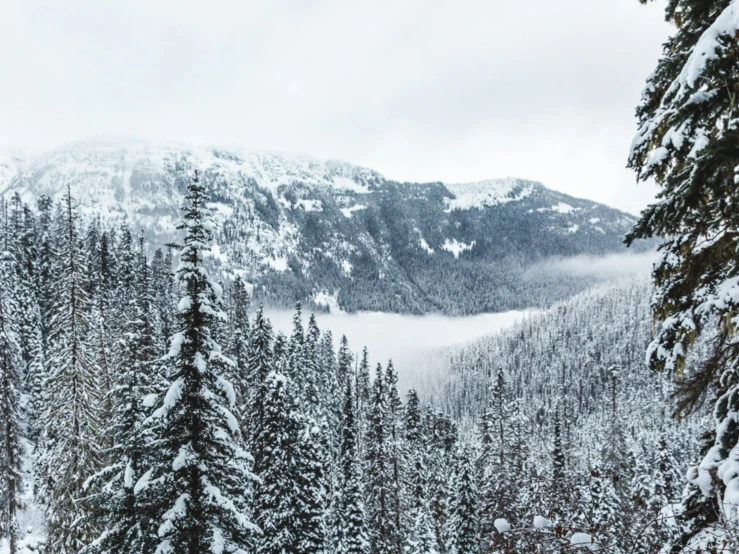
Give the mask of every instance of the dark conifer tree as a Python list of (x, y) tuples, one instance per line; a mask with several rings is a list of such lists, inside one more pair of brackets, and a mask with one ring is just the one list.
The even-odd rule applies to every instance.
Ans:
[(250, 334), (250, 340), (248, 353), (247, 382), (251, 385), (248, 391), (249, 396), (244, 411), (246, 415), (244, 430), (246, 439), (251, 449), (255, 467), (261, 467), (261, 444), (257, 439), (259, 430), (263, 427), (264, 402), (267, 393), (266, 384), (266, 379), (275, 364), (272, 351), (272, 346), (274, 339), (271, 323), (264, 315), (263, 307), (261, 305), (256, 314)]
[(389, 484), (390, 497), (389, 505), (395, 534), (396, 552), (400, 554), (403, 547), (401, 501), (401, 489), (402, 485), (401, 468), (401, 436), (400, 431), (402, 403), (400, 399), (397, 386), (398, 376), (392, 361), (389, 361), (385, 373), (387, 397), (387, 409), (386, 416), (388, 453), (391, 473), (391, 480)]
[(46, 500), (47, 547), (51, 554), (67, 554), (76, 553), (96, 537), (98, 531), (90, 515), (90, 505), (85, 500), (91, 491), (85, 489), (86, 480), (98, 471), (102, 463), (99, 407), (102, 400), (98, 369), (94, 364), (90, 346), (90, 304), (86, 293), (88, 273), (78, 239), (79, 223), (71, 193), (68, 189), (63, 199), (60, 221), (59, 254), (53, 267), (53, 279), (56, 284), (56, 300), (49, 338), (49, 374), (46, 384), (47, 405), (45, 410), (41, 466), (43, 494)]
[(298, 437), (301, 427), (297, 414), (296, 400), (292, 390), (292, 385), (286, 377), (276, 372), (271, 372), (267, 377), (264, 384), (265, 393), (261, 423), (256, 429), (256, 442), (260, 444), (260, 455), (255, 462), (254, 470), (260, 479), (256, 487), (254, 510), (256, 520), (262, 532), (256, 541), (255, 551), (259, 554), (301, 554), (297, 549), (295, 502), (298, 492), (298, 482), (296, 464)]
[(455, 474), (455, 483), (451, 514), (451, 529), (450, 554), (477, 554), (479, 546), (478, 537), (478, 524), (479, 516), (477, 502), (477, 497), (475, 471), (468, 452), (462, 451)]
[(387, 421), (387, 396), (386, 387), (382, 366), (378, 364), (373, 388), (371, 418), (367, 438), (367, 512), (370, 537), (370, 554), (394, 554), (397, 548), (395, 522), (394, 515), (391, 510), (392, 494), (390, 487), (392, 480), (392, 466), (388, 450)]
[(251, 458), (245, 449), (238, 422), (232, 411), (236, 400), (232, 385), (223, 378), (225, 366), (234, 363), (221, 353), (221, 347), (213, 340), (212, 331), (217, 319), (224, 319), (220, 286), (209, 279), (203, 264), (204, 254), (208, 251), (213, 225), (207, 203), (207, 194), (196, 172), (188, 187), (183, 223), (179, 226), (185, 233), (177, 276), (183, 296), (178, 305), (180, 331), (172, 338), (168, 361), (170, 365), (171, 385), (150, 418), (153, 438), (150, 442), (152, 465), (150, 478), (145, 489), (146, 507), (157, 534), (157, 553), (200, 554), (247, 550), (254, 537), (255, 527), (245, 512), (242, 499), (254, 476), (249, 470)]
[(147, 261), (142, 251), (139, 256), (137, 272), (136, 294), (130, 309), (126, 311), (130, 318), (123, 327), (124, 333), (121, 339), (121, 363), (112, 394), (112, 422), (107, 432), (113, 439), (113, 445), (107, 454), (110, 464), (94, 480), (104, 482), (98, 509), (98, 515), (105, 530), (98, 539), (84, 551), (89, 553), (112, 554), (123, 552), (131, 554), (144, 554), (155, 549), (154, 534), (144, 504), (137, 494), (137, 486), (151, 460), (146, 458), (153, 454), (147, 450), (150, 432), (145, 425), (145, 419), (151, 414), (150, 405), (159, 377), (159, 351), (156, 341), (157, 329)]
[(257, 381), (252, 381), (249, 370), (249, 345), (250, 325), (248, 317), (249, 299), (249, 294), (243, 281), (238, 276), (230, 288), (229, 322), (228, 345), (226, 353), (234, 363), (230, 368), (228, 376), (234, 387), (237, 405), (236, 414), (244, 430), (246, 414), (245, 410), (248, 403), (249, 391), (253, 391), (258, 385)]
[[(656, 202), (647, 208), (627, 238), (627, 244), (642, 238), (659, 237), (661, 256), (652, 273), (656, 287), (652, 304), (657, 333), (646, 354), (652, 369), (672, 372), (683, 384), (678, 391), (678, 412), (683, 416), (699, 407), (706, 395), (715, 393), (715, 433), (704, 450), (707, 457), (688, 472), (690, 487), (682, 524), (685, 531), (674, 548), (687, 547), (694, 537), (713, 527), (722, 512), (722, 496), (738, 487), (739, 475), (732, 471), (732, 479), (717, 479), (721, 465), (736, 463), (730, 459), (739, 435), (739, 423), (734, 415), (739, 411), (739, 356), (735, 337), (739, 322), (739, 298), (734, 292), (739, 270), (736, 230), (739, 226), (739, 212), (736, 208), (738, 190), (735, 171), (739, 158), (737, 143), (739, 128), (736, 124), (736, 91), (739, 85), (736, 6), (732, 0), (709, 2), (691, 0), (667, 2), (666, 17), (676, 25), (676, 30), (665, 45), (662, 56), (649, 79), (637, 112), (639, 131), (633, 143), (629, 164), (643, 181), (654, 179), (660, 188)], [(710, 337), (706, 360), (686, 373), (686, 359), (698, 338)]]
[(18, 306), (15, 301), (17, 277), (15, 273), (15, 260), (11, 251), (5, 250), (0, 253), (0, 322), (0, 503), (0, 534), (6, 535), (10, 554), (16, 554), (20, 535), (19, 516), (23, 507), (21, 497), (23, 490), (23, 440), (25, 436), (24, 420), (24, 411), (21, 398), (23, 360), (21, 347), (18, 341), (17, 326), (12, 318), (19, 317)]
[[(345, 384), (344, 404), (342, 412), (340, 465), (341, 469), (341, 502), (338, 534), (339, 540), (339, 554), (369, 554), (369, 543), (365, 519), (364, 496), (362, 488), (361, 469), (357, 440), (357, 425), (352, 386), (352, 380), (347, 378)], [(345, 336), (342, 340), (342, 345), (346, 343)]]

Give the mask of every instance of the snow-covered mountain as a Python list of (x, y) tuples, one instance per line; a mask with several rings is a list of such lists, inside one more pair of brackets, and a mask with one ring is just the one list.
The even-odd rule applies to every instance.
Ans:
[(582, 278), (549, 277), (527, 270), (552, 256), (611, 253), (623, 249), (621, 238), (634, 222), (635, 217), (603, 205), (555, 192), (539, 183), (512, 178), (460, 184), (395, 182), (372, 170), (333, 160), (324, 161), (305, 156), (142, 143), (84, 142), (33, 156), (19, 151), (0, 153), (0, 193), (7, 197), (17, 191), (31, 205), (40, 194), (58, 198), (69, 185), (84, 214), (110, 220), (124, 220), (144, 230), (155, 245), (172, 239), (187, 180), (197, 169), (211, 190), (213, 207), (220, 223), (212, 260), (227, 275), (242, 274), (255, 285), (255, 295), (276, 305), (289, 305), (300, 299), (349, 311), (374, 310), (420, 313), (430, 312), (469, 313), (545, 305), (584, 287)]

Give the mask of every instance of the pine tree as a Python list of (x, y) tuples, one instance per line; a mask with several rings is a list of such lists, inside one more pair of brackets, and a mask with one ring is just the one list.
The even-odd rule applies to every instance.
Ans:
[(301, 429), (298, 438), (295, 468), (297, 480), (297, 493), (295, 499), (295, 525), (296, 551), (302, 554), (323, 554), (326, 548), (327, 532), (324, 519), (327, 507), (326, 490), (326, 459), (324, 445), (323, 428), (309, 416), (301, 420)]
[[(344, 404), (342, 413), (340, 466), (341, 470), (341, 506), (339, 522), (340, 554), (369, 554), (369, 544), (365, 520), (365, 514), (357, 438), (357, 425), (352, 386), (352, 380), (347, 378), (345, 384)], [(346, 344), (346, 338), (342, 337), (342, 346)]]
[(391, 511), (392, 494), (389, 486), (392, 479), (392, 467), (388, 450), (387, 421), (387, 395), (382, 366), (378, 364), (374, 384), (371, 417), (367, 439), (367, 513), (370, 538), (370, 554), (388, 554), (395, 553), (397, 545), (396, 538), (395, 520)]
[(137, 497), (137, 484), (144, 474), (144, 468), (151, 462), (147, 458), (147, 443), (150, 439), (144, 422), (151, 411), (147, 407), (158, 378), (158, 349), (156, 341), (157, 330), (147, 262), (142, 249), (139, 258), (135, 296), (131, 309), (126, 311), (130, 317), (124, 327), (121, 350), (121, 366), (116, 379), (112, 401), (112, 422), (107, 432), (114, 439), (113, 446), (108, 454), (111, 464), (94, 479), (104, 481), (98, 515), (105, 528), (104, 533), (84, 552), (106, 554), (125, 552), (131, 554), (143, 554), (155, 548), (152, 532), (141, 499)]
[(591, 522), (592, 526), (591, 532), (602, 542), (609, 545), (609, 550), (616, 554), (621, 551), (621, 547), (625, 546), (621, 534), (621, 521), (622, 516), (620, 500), (617, 495), (611, 479), (602, 472), (598, 464), (591, 470), (590, 495), (592, 506)]
[(456, 474), (451, 520), (452, 536), (450, 554), (477, 554), (479, 545), (478, 540), (478, 521), (479, 517), (477, 505), (477, 499), (476, 482), (474, 468), (468, 452), (462, 452)]
[(227, 354), (235, 363), (230, 369), (228, 376), (235, 389), (237, 406), (236, 413), (244, 432), (246, 425), (245, 419), (246, 415), (245, 411), (248, 401), (249, 391), (255, 390), (257, 383), (250, 379), (249, 366), (249, 344), (250, 326), (248, 317), (249, 299), (249, 294), (243, 281), (238, 276), (230, 288), (229, 333)]
[(46, 517), (48, 536), (47, 548), (51, 554), (75, 554), (98, 534), (89, 512), (91, 506), (84, 500), (89, 493), (84, 486), (86, 481), (99, 470), (101, 464), (99, 414), (101, 399), (98, 368), (94, 364), (88, 340), (90, 336), (90, 307), (86, 292), (87, 271), (78, 242), (78, 218), (69, 188), (63, 199), (64, 213), (61, 222), (63, 233), (59, 238), (58, 264), (54, 267), (57, 290), (55, 313), (49, 337), (50, 348), (49, 375), (46, 383), (47, 405), (44, 417), (43, 450), (41, 465), (43, 493), (46, 500)]
[(483, 484), (480, 491), (482, 510), (486, 517), (482, 520), (481, 531), (484, 537), (488, 537), (494, 533), (494, 521), (500, 517), (512, 522), (516, 520), (516, 500), (513, 434), (512, 430), (513, 412), (508, 396), (503, 370), (499, 368), (491, 392), (491, 402), (485, 417), (483, 440), (483, 450), (488, 458), (483, 461)]
[(403, 544), (401, 514), (401, 490), (402, 480), (400, 464), (401, 464), (400, 421), (402, 405), (397, 388), (398, 376), (392, 361), (389, 360), (385, 373), (387, 397), (387, 409), (386, 416), (388, 453), (391, 472), (391, 480), (389, 484), (390, 500), (388, 508), (393, 519), (394, 538), (396, 545), (396, 552), (400, 554)]
[(196, 172), (188, 186), (187, 205), (183, 207), (184, 220), (178, 228), (185, 230), (184, 245), (181, 250), (177, 279), (184, 294), (178, 305), (180, 330), (172, 339), (169, 356), (171, 385), (150, 418), (152, 435), (151, 477), (145, 490), (146, 508), (157, 531), (157, 553), (200, 554), (247, 550), (256, 529), (245, 513), (244, 494), (254, 477), (249, 470), (251, 459), (244, 447), (237, 419), (232, 412), (236, 400), (233, 388), (223, 377), (225, 365), (234, 363), (224, 356), (211, 334), (216, 320), (226, 318), (221, 309), (222, 289), (209, 279), (203, 264), (203, 257), (209, 246), (213, 225), (207, 205), (207, 194)]
[(273, 371), (266, 377), (264, 385), (265, 393), (262, 419), (256, 430), (257, 435), (256, 440), (261, 446), (261, 456), (255, 460), (254, 472), (261, 478), (256, 487), (254, 510), (257, 522), (262, 531), (256, 542), (255, 551), (259, 554), (300, 554), (296, 547), (298, 539), (295, 533), (295, 503), (298, 485), (296, 470), (297, 441), (300, 427), (292, 384), (285, 376)]
[(18, 334), (12, 318), (19, 316), (18, 307), (14, 301), (16, 279), (13, 254), (5, 249), (0, 260), (0, 331), (0, 503), (0, 535), (6, 534), (10, 554), (16, 554), (20, 531), (18, 519), (22, 507), (21, 496), (23, 489), (23, 475), (22, 475), (24, 427), (23, 423), (24, 411), (21, 399), (22, 381), (21, 375), (23, 362), (22, 350), (18, 341)]
[(342, 335), (339, 348), (338, 355), (337, 366), (339, 386), (341, 387), (341, 390), (346, 390), (346, 382), (353, 374), (352, 368), (353, 358), (346, 335)]
[(261, 467), (261, 442), (257, 440), (259, 430), (263, 427), (264, 405), (267, 392), (266, 385), (267, 378), (274, 365), (272, 346), (274, 339), (271, 323), (264, 315), (264, 307), (260, 306), (256, 314), (250, 335), (248, 355), (247, 381), (250, 385), (248, 390), (249, 396), (243, 411), (246, 415), (244, 429), (245, 437), (253, 455), (255, 467)]
[(367, 456), (364, 447), (369, 430), (372, 410), (372, 400), (369, 359), (367, 347), (364, 347), (362, 353), (361, 360), (357, 368), (356, 377), (356, 391), (358, 422), (360, 453), (360, 457)]
[[(651, 368), (670, 371), (683, 383), (678, 392), (678, 412), (683, 415), (697, 408), (708, 391), (721, 391), (715, 400), (715, 428), (713, 444), (703, 461), (687, 473), (694, 490), (689, 495), (690, 510), (685, 510), (685, 531), (676, 548), (684, 547), (692, 538), (713, 525), (723, 508), (717, 500), (738, 486), (739, 474), (730, 479), (717, 479), (721, 467), (731, 463), (730, 456), (739, 436), (739, 423), (733, 415), (739, 410), (739, 357), (735, 346), (739, 301), (733, 291), (739, 271), (736, 230), (739, 226), (735, 169), (739, 158), (736, 147), (739, 129), (735, 115), (736, 91), (739, 87), (736, 59), (739, 52), (736, 36), (738, 29), (735, 1), (674, 0), (667, 4), (667, 19), (676, 23), (676, 31), (663, 48), (663, 55), (648, 82), (637, 115), (640, 127), (628, 162), (641, 180), (654, 180), (660, 188), (656, 202), (647, 208), (627, 238), (627, 244), (643, 238), (659, 237), (661, 256), (652, 273), (656, 287), (651, 304), (658, 331), (647, 352)], [(701, 336), (710, 337), (710, 352), (705, 361), (686, 374), (686, 357)], [(736, 517), (732, 507), (725, 515), (730, 520)]]

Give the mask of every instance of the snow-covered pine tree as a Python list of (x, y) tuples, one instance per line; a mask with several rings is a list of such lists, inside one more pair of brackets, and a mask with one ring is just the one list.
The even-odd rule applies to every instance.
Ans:
[(408, 391), (404, 413), (403, 428), (403, 464), (405, 469), (403, 473), (402, 502), (402, 530), (404, 535), (408, 534), (415, 524), (413, 517), (413, 508), (417, 506), (419, 498), (424, 497), (424, 492), (428, 475), (425, 465), (418, 467), (426, 453), (426, 448), (420, 402), (417, 391), (412, 388)]
[(391, 359), (387, 365), (384, 377), (386, 382), (387, 406), (386, 416), (388, 455), (391, 468), (391, 479), (389, 487), (390, 496), (388, 508), (394, 521), (393, 527), (395, 534), (396, 552), (401, 553), (403, 548), (402, 524), (401, 520), (402, 514), (401, 497), (402, 493), (401, 456), (402, 449), (401, 440), (401, 428), (402, 402), (399, 395), (397, 386), (398, 382), (398, 376)]
[(611, 366), (609, 370), (611, 381), (611, 394), (609, 414), (606, 421), (603, 445), (600, 455), (602, 461), (601, 468), (604, 475), (610, 478), (619, 496), (626, 494), (633, 477), (633, 466), (630, 462), (629, 455), (630, 451), (627, 445), (623, 423), (624, 419), (620, 413), (618, 389), (619, 385), (619, 372), (617, 366)]
[[(339, 385), (342, 391), (346, 391), (346, 381), (353, 376), (352, 363), (353, 365), (353, 356), (346, 335), (342, 335), (337, 357), (337, 366)], [(353, 384), (351, 388), (355, 389), (356, 388)]]
[(302, 356), (302, 367), (300, 368), (303, 408), (309, 415), (317, 420), (322, 419), (325, 415), (324, 403), (325, 391), (319, 390), (321, 385), (321, 377), (318, 373), (324, 371), (319, 365), (320, 330), (316, 322), (315, 314), (311, 313), (306, 334), (304, 338), (304, 350)]
[(293, 317), (293, 328), (287, 346), (286, 356), (287, 356), (286, 376), (293, 381), (298, 397), (301, 399), (304, 391), (304, 381), (302, 373), (304, 364), (305, 348), (305, 332), (302, 321), (302, 307), (299, 301), (295, 306), (295, 311)]
[(600, 468), (599, 464), (595, 464), (591, 472), (590, 490), (591, 510), (590, 516), (592, 527), (591, 532), (602, 542), (608, 545), (609, 551), (618, 554), (626, 547), (622, 534), (622, 516), (620, 500), (616, 492), (612, 481), (609, 476), (605, 475)]
[(173, 308), (175, 303), (171, 300), (173, 296), (174, 282), (172, 268), (172, 257), (171, 248), (168, 248), (166, 254), (159, 248), (155, 251), (151, 266), (152, 274), (152, 289), (154, 293), (154, 299), (160, 327), (158, 341), (162, 346), (162, 354), (166, 353), (168, 340), (175, 333), (175, 316)]
[(248, 392), (249, 396), (243, 410), (246, 415), (243, 428), (245, 438), (251, 450), (255, 468), (262, 467), (262, 442), (258, 440), (259, 432), (263, 428), (264, 404), (267, 393), (266, 380), (274, 365), (272, 346), (274, 339), (271, 323), (264, 315), (264, 307), (260, 306), (255, 316), (250, 335), (250, 340), (248, 354), (247, 381), (252, 385)]
[(485, 416), (485, 423), (483, 439), (483, 448), (488, 458), (483, 460), (483, 481), (480, 491), (481, 510), (484, 515), (480, 529), (483, 536), (488, 537), (495, 533), (494, 519), (503, 518), (510, 522), (514, 522), (516, 518), (516, 503), (515, 476), (513, 472), (513, 459), (514, 455), (512, 426), (513, 416), (511, 404), (508, 397), (505, 378), (503, 370), (499, 368), (491, 390), (490, 404)]
[(45, 378), (43, 340), (43, 327), (39, 299), (38, 255), (36, 245), (36, 228), (34, 215), (27, 205), (23, 205), (20, 226), (20, 233), (11, 252), (15, 260), (17, 280), (16, 294), (19, 313), (19, 337), (24, 368), (24, 391), (28, 397), (25, 411), (27, 419), (27, 436), (36, 442), (42, 426), (43, 394), (43, 382)]
[(390, 488), (392, 477), (392, 466), (388, 449), (387, 422), (387, 397), (386, 386), (382, 366), (378, 363), (373, 388), (371, 414), (367, 437), (367, 459), (366, 463), (367, 471), (367, 514), (370, 537), (370, 554), (394, 554), (397, 548), (395, 522), (391, 509), (392, 495)]
[[(662, 56), (645, 89), (637, 114), (640, 129), (633, 143), (629, 163), (642, 181), (654, 179), (659, 187), (658, 200), (644, 211), (627, 239), (628, 244), (641, 238), (660, 237), (661, 257), (652, 273), (656, 288), (651, 302), (658, 332), (647, 352), (651, 368), (670, 371), (684, 384), (679, 388), (678, 412), (684, 415), (698, 406), (706, 393), (716, 390), (714, 436), (703, 460), (687, 474), (691, 485), (683, 520), (686, 529), (676, 548), (687, 545), (693, 537), (714, 526), (721, 512), (729, 522), (739, 522), (739, 476), (732, 453), (736, 451), (739, 425), (734, 415), (739, 409), (739, 351), (735, 337), (739, 319), (739, 297), (736, 293), (739, 271), (737, 234), (739, 221), (737, 176), (739, 125), (736, 115), (736, 93), (739, 83), (736, 61), (739, 50), (736, 36), (739, 31), (738, 5), (735, 0), (708, 2), (696, 0), (677, 0), (667, 3), (667, 19), (676, 23), (676, 30), (665, 45)], [(710, 337), (710, 354), (698, 367), (686, 367), (686, 356), (700, 336)]]
[(429, 454), (426, 461), (428, 476), (427, 496), (429, 511), (436, 536), (436, 543), (442, 552), (446, 552), (448, 538), (449, 501), (451, 490), (451, 484), (453, 464), (452, 457), (456, 441), (456, 429), (450, 420), (439, 411), (428, 410), (424, 424), (427, 431), (427, 446)]
[[(91, 300), (93, 325), (91, 341), (95, 365), (100, 369), (104, 397), (101, 416), (105, 426), (112, 424), (113, 409), (112, 394), (113, 384), (117, 376), (114, 366), (113, 353), (113, 336), (120, 336), (124, 333), (122, 327), (112, 323), (121, 319), (130, 320), (130, 314), (114, 313), (115, 302), (112, 301), (115, 296), (115, 287), (108, 232), (96, 232), (97, 225), (92, 225), (87, 240), (88, 269), (90, 276), (88, 288)], [(109, 450), (113, 445), (111, 435), (105, 435), (106, 446)]]
[(17, 323), (12, 319), (19, 316), (18, 307), (15, 301), (17, 277), (15, 270), (15, 260), (11, 251), (3, 249), (0, 260), (0, 503), (0, 536), (6, 535), (10, 554), (16, 554), (20, 532), (18, 517), (22, 507), (21, 497), (23, 489), (23, 467), (24, 411), (21, 398), (23, 361), (22, 350), (18, 340)]
[(356, 393), (360, 449), (360, 453), (365, 454), (362, 450), (371, 417), (372, 409), (372, 389), (370, 375), (370, 367), (368, 351), (365, 346), (362, 351), (362, 355), (356, 370), (356, 384), (355, 389)]
[(477, 496), (475, 472), (469, 452), (463, 451), (460, 456), (457, 470), (455, 474), (455, 483), (451, 514), (451, 535), (450, 554), (477, 554), (479, 550), (478, 527), (479, 516), (477, 502)]
[[(340, 527), (336, 533), (339, 539), (340, 550), (337, 554), (369, 554), (369, 543), (365, 519), (364, 495), (362, 488), (362, 480), (357, 439), (357, 424), (352, 383), (352, 379), (346, 378), (345, 383), (345, 390), (342, 414), (340, 463), (341, 475), (340, 490), (340, 517), (337, 522)], [(346, 337), (342, 337), (342, 345), (346, 345)]]
[(249, 294), (242, 279), (239, 275), (230, 287), (229, 324), (229, 334), (226, 354), (233, 360), (234, 364), (230, 369), (228, 377), (233, 384), (236, 396), (237, 407), (235, 411), (243, 430), (245, 430), (245, 420), (246, 416), (245, 409), (247, 405), (249, 392), (255, 390), (257, 383), (250, 380), (249, 365), (249, 345), (250, 325), (248, 317), (249, 301)]
[(51, 236), (53, 221), (53, 203), (48, 196), (42, 195), (37, 199), (38, 219), (38, 234), (39, 238), (37, 242), (38, 254), (38, 268), (37, 272), (38, 290), (38, 300), (40, 312), (42, 339), (42, 351), (47, 362), (48, 340), (53, 313), (54, 301), (54, 294), (53, 269), (56, 252), (54, 243)]
[(122, 330), (120, 366), (111, 396), (112, 404), (112, 422), (107, 432), (113, 439), (113, 446), (107, 454), (110, 464), (92, 480), (103, 483), (96, 516), (101, 520), (104, 530), (100, 537), (83, 551), (87, 553), (112, 554), (123, 552), (130, 554), (145, 554), (156, 548), (155, 533), (150, 527), (152, 522), (148, 519), (142, 500), (137, 494), (137, 484), (151, 461), (147, 443), (150, 439), (150, 432), (144, 424), (151, 410), (147, 401), (155, 390), (152, 384), (158, 382), (159, 358), (156, 317), (150, 283), (148, 264), (142, 248), (138, 260), (136, 294), (128, 312), (129, 318)]
[(327, 544), (327, 532), (325, 520), (328, 504), (326, 496), (326, 476), (325, 429), (309, 416), (304, 416), (300, 422), (301, 427), (295, 446), (297, 453), (295, 466), (297, 491), (294, 501), (294, 515), (295, 549), (301, 554), (324, 554)]
[(183, 296), (178, 305), (180, 331), (173, 336), (168, 357), (171, 385), (150, 418), (153, 439), (148, 443), (152, 454), (151, 474), (145, 491), (148, 513), (157, 532), (157, 554), (216, 554), (247, 551), (257, 529), (244, 512), (244, 494), (254, 477), (249, 468), (251, 458), (245, 449), (238, 422), (232, 411), (236, 400), (232, 386), (222, 376), (225, 372), (224, 365), (234, 363), (224, 356), (211, 333), (216, 320), (226, 317), (221, 309), (222, 291), (209, 277), (203, 265), (204, 254), (208, 251), (213, 227), (206, 191), (196, 172), (188, 185), (183, 221), (178, 228), (185, 231), (177, 277)]
[(254, 470), (260, 480), (257, 484), (254, 502), (254, 511), (256, 520), (262, 532), (256, 541), (254, 551), (258, 554), (299, 554), (296, 546), (298, 539), (295, 533), (295, 500), (297, 495), (298, 481), (296, 473), (295, 461), (300, 422), (297, 416), (297, 407), (292, 384), (287, 377), (272, 370), (266, 378), (264, 384), (265, 392), (261, 422), (256, 429), (256, 441), (260, 446), (261, 455), (255, 460)]
[(41, 466), (43, 496), (46, 500), (45, 510), (48, 536), (47, 549), (51, 554), (75, 554), (97, 536), (98, 531), (89, 513), (90, 505), (84, 500), (91, 492), (84, 488), (85, 481), (100, 469), (102, 456), (100, 451), (101, 435), (99, 411), (102, 399), (98, 368), (94, 366), (90, 343), (90, 306), (86, 292), (87, 270), (78, 240), (78, 217), (69, 187), (62, 200), (63, 214), (60, 222), (59, 250), (53, 270), (56, 286), (56, 299), (49, 339), (49, 373), (46, 383), (47, 404), (44, 419)]

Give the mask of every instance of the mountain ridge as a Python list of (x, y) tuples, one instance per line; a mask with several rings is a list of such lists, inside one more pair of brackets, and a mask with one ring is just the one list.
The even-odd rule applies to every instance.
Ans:
[(72, 144), (39, 154), (0, 153), (0, 193), (6, 198), (17, 192), (32, 205), (40, 194), (57, 199), (69, 185), (85, 216), (125, 222), (144, 230), (153, 244), (162, 244), (172, 239), (187, 180), (197, 168), (208, 186), (219, 227), (211, 260), (227, 279), (240, 274), (254, 285), (257, 299), (286, 307), (299, 300), (334, 309), (459, 314), (547, 305), (589, 285), (582, 279), (524, 277), (532, 266), (551, 257), (622, 252), (621, 238), (637, 218), (608, 206), (548, 189), (542, 183), (515, 178), (491, 179), (470, 183), (399, 183), (371, 169), (336, 160), (322, 160), (305, 155), (139, 142), (127, 143), (93, 141)]

